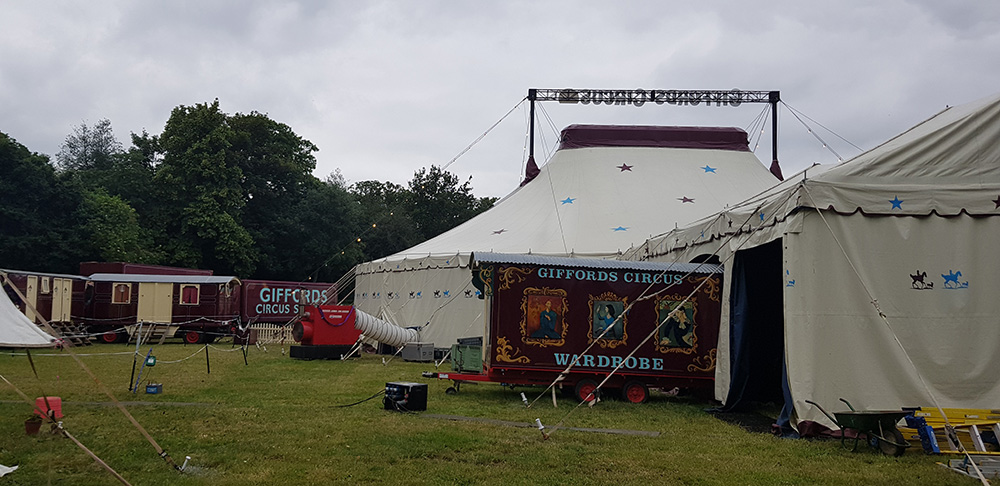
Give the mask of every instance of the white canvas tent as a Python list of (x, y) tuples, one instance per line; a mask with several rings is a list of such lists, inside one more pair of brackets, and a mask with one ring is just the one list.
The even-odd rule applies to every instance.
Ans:
[(786, 181), (764, 195), (647, 242), (625, 257), (678, 262), (717, 251), (726, 268), (723, 312), (716, 377), (716, 397), (730, 408), (748, 400), (782, 398), (792, 426), (805, 419), (833, 426), (807, 399), (839, 410), (841, 396), (860, 409), (895, 409), (908, 406), (975, 408), (1000, 407), (1000, 321), (1000, 261), (996, 257), (1000, 232), (1000, 95), (973, 103), (948, 108), (878, 147), (824, 172), (813, 168)]
[(483, 302), (477, 297), (468, 266), (471, 252), (480, 251), (572, 257), (613, 258), (666, 227), (689, 223), (768, 188), (777, 181), (748, 148), (746, 132), (732, 128), (604, 126), (573, 125), (562, 131), (561, 146), (535, 177), (495, 204), (493, 208), (449, 231), (405, 251), (357, 266), (355, 304), (361, 310), (404, 326), (421, 326), (420, 339), (446, 348), (459, 338), (482, 335)]
[(53, 347), (56, 339), (43, 331), (26, 317), (13, 303), (6, 292), (0, 292), (0, 348), (30, 348)]

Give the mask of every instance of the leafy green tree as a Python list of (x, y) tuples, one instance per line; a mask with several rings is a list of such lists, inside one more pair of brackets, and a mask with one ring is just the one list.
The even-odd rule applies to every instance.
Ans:
[(93, 127), (88, 126), (85, 122), (74, 128), (73, 133), (67, 137), (56, 157), (56, 166), (62, 170), (85, 171), (95, 169), (108, 169), (112, 168), (114, 158), (124, 152), (122, 145), (114, 136), (110, 120), (101, 118)]
[(351, 185), (350, 191), (356, 202), (359, 212), (360, 223), (363, 228), (361, 235), (363, 252), (362, 262), (384, 257), (405, 249), (418, 243), (424, 239), (419, 232), (415, 223), (409, 215), (409, 207), (411, 196), (408, 190), (402, 186), (389, 182), (363, 181)]
[(492, 198), (477, 198), (472, 194), (471, 177), (462, 184), (457, 176), (433, 165), (429, 169), (423, 168), (416, 172), (409, 184), (411, 198), (409, 207), (416, 226), (424, 238), (431, 238), (455, 227), (479, 213), (489, 209), (496, 200)]
[(0, 267), (62, 273), (76, 273), (79, 262), (89, 257), (83, 231), (76, 214), (82, 200), (80, 186), (58, 175), (46, 156), (34, 153), (6, 134), (0, 132), (0, 242)]
[[(318, 255), (303, 254), (299, 249), (318, 236), (315, 232), (302, 232), (299, 225), (308, 225), (300, 213), (314, 192), (325, 190), (318, 179), (312, 175), (316, 162), (313, 153), (318, 150), (315, 145), (294, 133), (289, 126), (275, 121), (260, 113), (230, 115), (228, 122), (233, 132), (230, 150), (231, 157), (242, 173), (241, 185), (243, 193), (242, 223), (254, 240), (259, 257), (257, 276), (271, 279), (300, 280), (307, 277), (310, 271), (305, 269), (318, 261)], [(329, 211), (341, 211), (333, 206)], [(299, 239), (289, 239), (294, 233)]]
[(65, 140), (56, 158), (56, 165), (61, 176), (72, 180), (79, 185), (86, 196), (80, 208), (82, 219), (93, 252), (105, 260), (158, 263), (163, 254), (152, 247), (156, 228), (142, 227), (141, 223), (148, 223), (147, 219), (140, 220), (137, 209), (144, 210), (154, 203), (152, 179), (154, 172), (153, 158), (148, 151), (150, 143), (145, 142), (146, 151), (139, 149), (149, 137), (144, 131), (142, 138), (133, 134), (134, 147), (126, 151), (114, 136), (110, 120), (102, 119), (92, 127), (82, 122)]
[(283, 231), (286, 235), (269, 255), (275, 269), (285, 269), (284, 274), (293, 276), (290, 280), (305, 280), (335, 282), (345, 273), (351, 270), (356, 263), (362, 260), (361, 244), (358, 240), (360, 232), (357, 204), (342, 185), (329, 179), (323, 182), (316, 180), (304, 197), (295, 204), (282, 224), (273, 229)]
[(210, 268), (220, 272), (241, 275), (252, 275), (259, 257), (254, 247), (253, 238), (243, 225), (241, 211), (245, 204), (243, 186), (244, 174), (237, 159), (233, 155), (232, 144), (235, 134), (228, 122), (228, 116), (219, 109), (219, 103), (217, 99), (212, 104), (198, 104), (192, 107), (180, 106), (173, 110), (156, 147), (163, 152), (163, 161), (158, 167), (153, 181), (162, 205), (155, 218), (164, 230), (165, 248), (169, 263), (199, 268)]
[(85, 194), (79, 213), (93, 250), (104, 261), (116, 261), (142, 263), (156, 263), (162, 257), (149, 250), (150, 246), (146, 233), (139, 225), (137, 213), (130, 205), (118, 196), (111, 196), (103, 189)]

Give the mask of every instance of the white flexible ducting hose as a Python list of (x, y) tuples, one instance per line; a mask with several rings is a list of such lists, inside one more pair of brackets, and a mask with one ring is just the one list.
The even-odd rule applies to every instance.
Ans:
[(356, 314), (355, 321), (355, 327), (363, 333), (367, 337), (388, 345), (398, 347), (410, 342), (418, 342), (419, 334), (417, 330), (413, 329), (403, 328), (378, 318), (372, 316), (356, 308), (355, 309)]

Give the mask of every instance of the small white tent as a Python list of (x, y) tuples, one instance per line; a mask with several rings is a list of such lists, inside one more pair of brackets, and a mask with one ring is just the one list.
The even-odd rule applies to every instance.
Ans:
[(33, 323), (15, 306), (6, 292), (0, 292), (0, 348), (22, 348), (53, 347), (56, 339), (43, 331)]
[(966, 408), (1000, 407), (1000, 298), (1000, 261), (996, 257), (1000, 232), (1000, 95), (947, 109), (876, 148), (825, 171), (811, 169), (754, 198), (693, 225), (650, 240), (625, 256), (631, 259), (682, 261), (717, 251), (726, 267), (724, 302), (715, 395), (729, 407), (757, 399), (783, 399), (792, 426), (805, 419), (832, 425), (807, 399), (835, 409), (841, 396), (860, 409), (896, 409), (907, 406), (936, 406)]
[(468, 268), (470, 253), (480, 251), (571, 257), (614, 258), (665, 228), (689, 223), (757, 193), (777, 182), (750, 150), (744, 130), (731, 128), (572, 125), (562, 132), (560, 147), (536, 176), (484, 213), (451, 230), (405, 251), (357, 266), (355, 304), (361, 310), (405, 326), (422, 326), (420, 339), (444, 348), (455, 343), (457, 338), (482, 335), (482, 301), (477, 299)]

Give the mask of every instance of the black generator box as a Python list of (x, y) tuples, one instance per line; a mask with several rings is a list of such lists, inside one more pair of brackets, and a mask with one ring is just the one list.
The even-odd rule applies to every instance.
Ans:
[(386, 383), (385, 394), (383, 401), (385, 410), (399, 411), (403, 412), (410, 411), (425, 411), (427, 406), (427, 384), (407, 382), (390, 382)]

